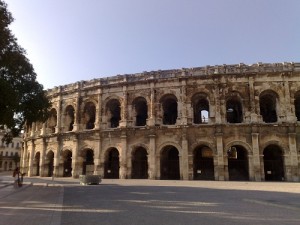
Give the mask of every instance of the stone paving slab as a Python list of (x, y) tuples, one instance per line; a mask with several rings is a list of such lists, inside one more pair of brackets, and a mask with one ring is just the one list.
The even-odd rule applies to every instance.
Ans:
[[(64, 188), (71, 187), (78, 187), (82, 186), (83, 190), (86, 188), (91, 188), (90, 185), (86, 186), (79, 185), (79, 179), (67, 178), (57, 178), (25, 177), (22, 188), (14, 188), (12, 178), (10, 174), (0, 174), (0, 225), (56, 225), (60, 225), (63, 208)], [(300, 193), (300, 183), (274, 182), (238, 182), (216, 181), (189, 181), (155, 180), (136, 180), (102, 179), (102, 184), (92, 186), (101, 189), (101, 186), (128, 186), (126, 187), (134, 186), (165, 187), (196, 187), (208, 189), (224, 190), (263, 191), (289, 193)], [(258, 205), (266, 204), (265, 202), (249, 199), (249, 204)], [(290, 206), (298, 208), (300, 205)]]

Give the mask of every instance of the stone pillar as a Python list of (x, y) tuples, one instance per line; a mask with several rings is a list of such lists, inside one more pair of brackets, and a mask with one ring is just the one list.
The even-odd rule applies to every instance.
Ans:
[(152, 83), (149, 85), (151, 86), (150, 97), (150, 103), (148, 105), (148, 116), (147, 125), (150, 126), (155, 126), (155, 91), (153, 87), (154, 87), (154, 84)]
[(296, 122), (297, 120), (297, 118), (294, 111), (291, 109), (294, 107), (294, 103), (291, 102), (290, 93), (290, 88), (288, 80), (285, 80), (285, 76), (284, 78), (285, 82), (284, 83), (284, 87), (285, 95), (284, 93), (285, 106), (280, 108), (282, 108), (286, 110), (285, 116), (286, 114), (286, 121), (289, 122)]
[(120, 125), (118, 126), (122, 127), (126, 127), (127, 125), (127, 109), (128, 111), (127, 106), (127, 87), (125, 86), (123, 86), (123, 100), (121, 104), (121, 118)]
[(121, 146), (120, 163), (120, 178), (122, 179), (126, 179), (127, 177), (127, 161), (126, 163), (127, 154), (126, 156), (127, 150), (127, 137), (125, 131), (123, 131), (121, 135)]
[(161, 179), (161, 170), (160, 172), (161, 168), (160, 170), (161, 166), (161, 161), (159, 149), (157, 149), (155, 154), (156, 170), (156, 179)]
[(214, 89), (215, 106), (215, 122), (218, 124), (222, 123), (221, 113), (220, 98), (219, 88), (217, 85)]
[(78, 131), (79, 129), (80, 124), (79, 117), (81, 116), (79, 116), (81, 112), (80, 111), (80, 91), (78, 91), (77, 94), (75, 107), (74, 122), (73, 127), (73, 131)]
[(46, 123), (44, 123), (42, 124), (41, 135), (46, 135)]
[(181, 110), (178, 112), (181, 112), (181, 116), (180, 120), (181, 118), (180, 124), (183, 125), (187, 125), (187, 111), (186, 98), (187, 100), (186, 91), (186, 81), (184, 78), (181, 83), (182, 87), (181, 102), (181, 106), (179, 110)]
[(57, 148), (55, 152), (54, 153), (54, 164), (53, 173), (53, 177), (59, 177), (59, 172), (60, 156), (61, 158), (60, 154), (62, 149), (61, 146), (61, 140), (57, 140)]
[(73, 143), (74, 141), (74, 147), (72, 153), (72, 177), (74, 178), (78, 178), (80, 173), (80, 159), (78, 157), (79, 146), (79, 142), (78, 137), (75, 137)]
[(149, 137), (150, 141), (149, 142), (149, 147), (148, 164), (148, 178), (151, 179), (155, 179), (156, 177), (156, 162), (155, 158), (156, 152), (156, 135), (154, 134), (150, 134)]
[(28, 147), (27, 141), (24, 141), (24, 143), (21, 153), (22, 165), (21, 163), (22, 172), (28, 174), (28, 171), (27, 173), (28, 169), (26, 161), (27, 163)]
[[(61, 120), (62, 108), (61, 104), (62, 100), (60, 99), (62, 99), (61, 94), (59, 94), (58, 98), (58, 102), (57, 117), (57, 123), (55, 129), (55, 133), (59, 133), (61, 129)], [(61, 90), (60, 91), (61, 93)]]
[(264, 156), (265, 155), (261, 154), (259, 156), (261, 164), (260, 171), (261, 177), (261, 181), (265, 181), (265, 177), (264, 164)]
[[(259, 133), (252, 133), (252, 148), (253, 154), (252, 158), (253, 172), (253, 177), (250, 177), (250, 180), (259, 181), (261, 181), (261, 164), (260, 160), (259, 143)], [(249, 162), (250, 164), (250, 159)]]
[(187, 101), (186, 104), (185, 108), (186, 107), (187, 123), (189, 125), (193, 124), (194, 120), (193, 122), (194, 118), (194, 114), (191, 102), (189, 101)]
[(45, 176), (44, 172), (45, 168), (45, 160), (46, 154), (47, 144), (45, 139), (43, 137), (43, 143), (42, 150), (40, 156), (40, 164), (39, 173), (41, 177)]
[(34, 157), (35, 145), (33, 140), (32, 139), (31, 144), (32, 145), (28, 146), (30, 150), (29, 164), (28, 167), (29, 167), (28, 170), (28, 177), (31, 177), (33, 174), (33, 163)]
[(249, 77), (249, 95), (250, 107), (250, 111), (251, 123), (256, 123), (258, 120), (256, 109), (255, 99), (254, 90), (254, 84), (253, 77)]
[(100, 176), (104, 177), (104, 173), (101, 171), (104, 171), (102, 167), (101, 169), (101, 162), (100, 158), (101, 154), (100, 155), (101, 151), (101, 136), (98, 141), (95, 144), (94, 161), (94, 174), (97, 175), (102, 175)]
[(189, 176), (188, 165), (188, 142), (186, 136), (186, 132), (184, 129), (182, 136), (182, 147), (180, 157), (180, 178), (184, 180), (188, 180)]
[(250, 181), (254, 181), (255, 180), (254, 176), (253, 161), (253, 156), (252, 154), (248, 154), (248, 171), (249, 179)]
[[(217, 154), (217, 165), (215, 165), (215, 179), (218, 180), (222, 181), (227, 180), (229, 179), (228, 174), (228, 168), (225, 168), (224, 159), (225, 158), (224, 155), (223, 140), (222, 133), (217, 133), (215, 134), (216, 138)], [(226, 158), (227, 160), (227, 157)]]
[(95, 129), (99, 129), (101, 127), (100, 123), (101, 125), (102, 107), (102, 91), (100, 88), (100, 93), (98, 95), (98, 106), (96, 108), (96, 112), (95, 125)]
[(289, 140), (290, 158), (290, 163), (289, 168), (290, 166), (290, 173), (286, 174), (287, 176), (287, 181), (299, 182), (300, 181), (299, 177), (298, 162), (297, 150), (296, 141), (296, 133), (289, 133), (288, 136)]
[(33, 121), (32, 126), (31, 132), (30, 136), (33, 137), (35, 136), (36, 127), (36, 123), (34, 122)]

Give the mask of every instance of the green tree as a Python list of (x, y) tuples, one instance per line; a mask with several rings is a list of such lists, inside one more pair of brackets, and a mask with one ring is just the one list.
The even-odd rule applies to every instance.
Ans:
[(5, 128), (11, 131), (6, 135), (6, 141), (10, 139), (10, 137), (18, 134), (26, 122), (30, 124), (35, 121), (45, 121), (48, 116), (51, 104), (45, 93), (42, 85), (37, 82), (36, 78), (36, 74), (32, 65), (26, 56), (26, 51), (18, 45), (16, 37), (12, 33), (8, 26), (14, 21), (11, 13), (7, 9), (7, 4), (2, 0), (0, 0), (0, 124), (1, 128)]

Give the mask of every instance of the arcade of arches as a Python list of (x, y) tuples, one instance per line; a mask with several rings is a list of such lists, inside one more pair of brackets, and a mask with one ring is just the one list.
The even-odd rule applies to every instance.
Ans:
[[(249, 158), (248, 152), (242, 145), (233, 145), (227, 151), (227, 155), (223, 158), (228, 161), (225, 164), (227, 168), (227, 174), (225, 174), (225, 180), (240, 181), (254, 180), (255, 178), (249, 169), (249, 164), (253, 165)], [(187, 170), (191, 175), (188, 179), (201, 180), (216, 180), (217, 175), (214, 171), (218, 169), (216, 163), (217, 160), (211, 148), (205, 145), (199, 145), (194, 149), (191, 162), (192, 168)], [(57, 169), (57, 176), (70, 177), (74, 174), (73, 167), (77, 170), (78, 174), (94, 174), (94, 170), (98, 170), (95, 166), (94, 150), (90, 149), (84, 149), (78, 157), (77, 164), (72, 163), (72, 150), (66, 150), (61, 153), (59, 163)], [(285, 180), (284, 153), (280, 146), (273, 144), (266, 146), (261, 157), (262, 161), (263, 169), (260, 173), (264, 176), (262, 179), (268, 181), (281, 181)], [(180, 155), (180, 151), (175, 146), (169, 145), (160, 150), (158, 167), (160, 170), (156, 172), (158, 177), (151, 178), (162, 179), (177, 180), (182, 179), (181, 170), (185, 170), (181, 164), (184, 163)], [(142, 147), (138, 147), (132, 151), (129, 159), (130, 169), (124, 178), (139, 179), (149, 179), (151, 172), (151, 168), (147, 149)], [(120, 165), (122, 161), (118, 148), (111, 148), (106, 151), (103, 160), (103, 178), (119, 179), (121, 170)], [(41, 166), (40, 157), (41, 153), (37, 152), (34, 157), (33, 165), (31, 175), (36, 176), (53, 176), (54, 168), (54, 160), (55, 156), (53, 151), (49, 151), (46, 155), (43, 167)]]
[(157, 71), (95, 79), (48, 89), (47, 93), (53, 105), (48, 120), (44, 123), (37, 121), (31, 124), (26, 124), (24, 136), (24, 148), (21, 154), (21, 169), (30, 176), (77, 177), (82, 174), (95, 174), (110, 179), (157, 179), (190, 180), (275, 181), (300, 181), (300, 63), (286, 63), (264, 64), (259, 63), (251, 65), (238, 64), (175, 70)]

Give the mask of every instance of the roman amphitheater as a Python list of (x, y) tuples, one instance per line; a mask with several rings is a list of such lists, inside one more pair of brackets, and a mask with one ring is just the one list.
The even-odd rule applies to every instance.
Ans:
[(122, 75), (77, 82), (47, 90), (47, 94), (53, 103), (50, 117), (46, 123), (33, 123), (25, 128), (24, 148), (22, 149), (21, 162), (22, 171), (31, 176), (77, 177), (82, 174), (91, 174), (100, 175), (104, 178), (137, 179), (212, 180), (288, 181), (300, 182), (300, 63), (258, 63), (250, 65), (239, 64), (163, 70)]

